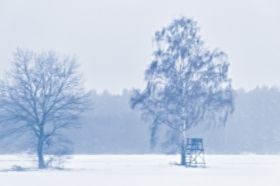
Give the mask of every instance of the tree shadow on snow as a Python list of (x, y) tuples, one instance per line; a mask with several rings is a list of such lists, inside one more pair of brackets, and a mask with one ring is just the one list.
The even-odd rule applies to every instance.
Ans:
[(28, 172), (43, 171), (71, 171), (71, 169), (69, 169), (58, 167), (52, 167), (43, 169), (33, 168), (24, 167), (16, 165), (13, 165), (11, 168), (5, 169), (0, 170), (0, 172)]
[(200, 169), (204, 169), (208, 167), (205, 165), (192, 166), (184, 165), (179, 164), (181, 163), (175, 162), (170, 162), (169, 165), (174, 166), (185, 168)]
[(33, 171), (36, 169), (32, 168), (28, 168), (16, 165), (13, 165), (11, 168), (5, 169), (0, 170), (0, 172), (20, 172)]

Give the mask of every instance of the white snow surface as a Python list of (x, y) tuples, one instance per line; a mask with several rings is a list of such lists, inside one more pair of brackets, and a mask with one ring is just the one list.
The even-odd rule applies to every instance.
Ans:
[[(36, 162), (33, 156), (27, 155), (0, 155), (0, 186), (244, 186), (280, 186), (280, 155), (206, 155), (207, 168), (187, 168), (175, 165), (179, 160), (179, 155), (74, 155), (67, 159), (64, 164), (64, 170), (51, 169), (47, 170), (35, 170)], [(15, 171), (11, 168), (15, 165), (30, 169), (20, 171)]]

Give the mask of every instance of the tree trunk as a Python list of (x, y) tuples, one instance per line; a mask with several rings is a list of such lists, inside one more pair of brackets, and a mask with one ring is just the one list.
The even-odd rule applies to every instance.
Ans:
[(187, 134), (186, 136), (187, 128), (186, 121), (184, 121), (183, 125), (183, 129), (181, 143), (181, 160), (180, 165), (187, 166), (186, 161), (186, 146)]
[(181, 145), (181, 150), (180, 154), (181, 156), (181, 160), (180, 165), (186, 166), (186, 151), (185, 142), (183, 141)]
[(46, 168), (44, 159), (43, 144), (43, 140), (41, 139), (38, 140), (37, 150), (38, 166), (39, 169), (43, 169)]

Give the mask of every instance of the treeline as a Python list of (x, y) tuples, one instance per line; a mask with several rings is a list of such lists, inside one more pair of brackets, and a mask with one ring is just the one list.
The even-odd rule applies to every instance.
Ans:
[[(280, 91), (275, 88), (262, 87), (247, 92), (242, 90), (235, 91), (235, 111), (224, 127), (220, 127), (206, 126), (202, 125), (189, 131), (189, 136), (204, 138), (205, 148), (207, 153), (280, 153)], [(129, 101), (131, 93), (130, 91), (124, 91), (119, 95), (113, 95), (107, 92), (100, 94), (93, 92), (91, 96), (94, 104), (93, 109), (85, 113), (82, 118), (80, 128), (65, 130), (65, 135), (72, 140), (73, 153), (97, 154), (102, 153), (161, 153), (165, 152), (170, 153), (175, 152), (171, 149), (165, 148), (160, 144), (154, 149), (150, 149), (149, 138), (149, 128), (147, 123), (141, 119), (140, 111), (130, 109)], [(4, 140), (1, 140), (0, 153), (13, 153), (26, 151), (27, 137), (22, 136), (12, 142)]]

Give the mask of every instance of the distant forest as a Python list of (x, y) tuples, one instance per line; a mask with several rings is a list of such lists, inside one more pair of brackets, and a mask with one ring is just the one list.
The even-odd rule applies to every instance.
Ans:
[[(239, 90), (235, 91), (235, 111), (230, 117), (226, 125), (222, 127), (206, 126), (195, 128), (189, 131), (189, 136), (194, 137), (203, 137), (206, 153), (222, 153), (226, 154), (245, 153), (256, 153), (260, 154), (273, 153), (280, 153), (280, 91), (276, 88), (271, 88), (263, 87), (248, 91)], [(73, 139), (72, 144), (73, 153), (82, 154), (99, 154), (106, 153), (110, 154), (115, 153), (123, 154), (148, 153), (174, 153), (173, 149), (166, 148), (166, 145), (159, 144), (155, 147), (151, 148), (149, 142), (149, 127), (148, 123), (141, 119), (141, 115), (139, 111), (131, 109), (129, 102), (131, 91), (125, 90), (119, 95), (113, 95), (107, 92), (99, 94), (93, 91), (92, 95), (93, 109), (84, 114), (82, 118), (80, 127), (70, 129), (65, 131), (65, 135)], [(26, 149), (26, 142), (28, 140), (24, 135), (12, 141), (8, 140), (0, 140), (0, 153), (7, 153), (30, 152), (33, 149)]]

